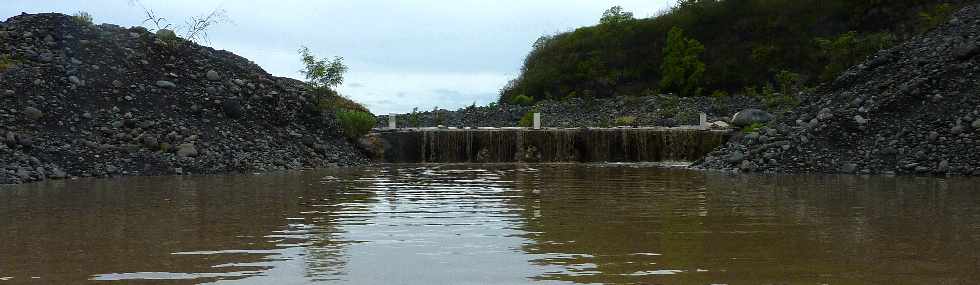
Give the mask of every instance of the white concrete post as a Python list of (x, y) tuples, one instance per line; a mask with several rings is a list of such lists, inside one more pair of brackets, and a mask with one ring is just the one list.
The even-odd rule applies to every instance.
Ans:
[(707, 117), (706, 113), (701, 112), (700, 114), (699, 112), (699, 126), (702, 128), (707, 128), (708, 126)]
[(540, 113), (533, 113), (533, 129), (541, 129), (541, 118)]
[(389, 118), (388, 123), (389, 130), (390, 129), (396, 129), (397, 127), (396, 119), (397, 115), (393, 113), (390, 113), (388, 117)]

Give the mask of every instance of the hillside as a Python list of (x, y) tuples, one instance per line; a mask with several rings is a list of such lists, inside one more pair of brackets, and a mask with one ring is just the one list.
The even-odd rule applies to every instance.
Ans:
[(804, 99), (800, 106), (755, 132), (737, 135), (730, 143), (707, 157), (699, 164), (701, 168), (767, 172), (822, 172), (826, 173), (980, 175), (980, 85), (980, 66), (980, 5), (970, 5), (954, 15), (948, 23), (898, 46), (877, 53), (866, 61), (847, 70), (833, 81)]
[(184, 41), (163, 39), (141, 27), (125, 28), (107, 24), (93, 25), (62, 14), (22, 14), (0, 23), (0, 184), (27, 182), (55, 178), (126, 175), (200, 174), (289, 169), (365, 163), (365, 158), (343, 138), (332, 114), (317, 111), (314, 98), (299, 81), (272, 76), (250, 61), (230, 53)]
[(944, 21), (953, 10), (969, 1), (919, 0), (888, 1), (870, 0), (685, 0), (656, 18), (634, 19), (628, 12), (612, 9), (603, 16), (600, 24), (540, 38), (526, 59), (520, 75), (501, 91), (500, 102), (511, 102), (521, 95), (530, 96), (534, 101), (575, 97), (610, 97), (620, 95), (638, 95), (680, 92), (660, 87), (668, 32), (676, 27), (682, 29), (684, 37), (699, 41), (705, 49), (697, 56), (704, 64), (703, 74), (694, 82), (704, 96), (720, 91), (730, 94), (750, 93), (747, 88), (759, 90), (770, 84), (779, 90), (781, 73), (797, 77), (800, 85), (814, 86), (835, 77), (838, 73), (879, 49), (903, 41)]

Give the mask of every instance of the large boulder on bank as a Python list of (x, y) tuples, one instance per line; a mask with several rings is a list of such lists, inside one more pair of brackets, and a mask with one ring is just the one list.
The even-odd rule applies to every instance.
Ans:
[(768, 122), (772, 119), (772, 115), (765, 111), (757, 109), (745, 109), (735, 114), (732, 119), (732, 124), (739, 127), (744, 127), (749, 126), (756, 123), (764, 124)]

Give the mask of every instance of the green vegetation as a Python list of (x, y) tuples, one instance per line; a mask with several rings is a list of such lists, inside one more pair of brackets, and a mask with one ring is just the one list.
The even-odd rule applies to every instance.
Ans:
[(797, 90), (831, 80), (844, 70), (876, 51), (944, 22), (959, 5), (943, 5), (944, 0), (913, 0), (893, 1), (871, 0), (680, 0), (678, 5), (656, 17), (636, 20), (631, 14), (616, 6), (603, 13), (597, 25), (539, 38), (525, 59), (521, 73), (501, 90), (500, 102), (512, 102), (517, 96), (526, 96), (534, 101), (573, 98), (602, 98), (625, 95), (637, 95), (658, 91), (671, 92), (683, 96), (696, 96), (703, 90), (715, 90), (735, 94), (771, 85), (776, 96), (772, 104), (784, 104), (782, 96), (795, 96), (799, 92), (785, 92), (778, 78), (782, 70), (798, 75)]
[(763, 128), (767, 127), (766, 126), (765, 124), (758, 123), (754, 123), (752, 124), (744, 127), (742, 130), (743, 133), (753, 133), (757, 132)]
[(680, 98), (675, 96), (663, 96), (660, 106), (660, 113), (667, 117), (671, 117), (675, 116), (678, 112), (680, 104)]
[(684, 37), (683, 30), (677, 27), (673, 27), (668, 34), (666, 46), (663, 50), (664, 57), (664, 61), (661, 67), (661, 74), (660, 89), (667, 91), (673, 91), (681, 96), (699, 96), (702, 90), (701, 83), (705, 68), (705, 64), (698, 58), (705, 50), (704, 46), (696, 40)]
[(361, 111), (347, 110), (341, 110), (336, 112), (337, 119), (345, 135), (350, 139), (356, 139), (369, 133), (376, 124), (376, 118), (370, 113)]
[(177, 35), (173, 30), (165, 29), (158, 29), (155, 33), (158, 39), (171, 48), (176, 48), (181, 45), (183, 40), (179, 37)]
[(947, 3), (942, 3), (934, 6), (930, 9), (920, 12), (919, 15), (920, 22), (919, 29), (922, 33), (932, 29), (947, 21), (954, 11), (954, 7)]
[(2, 72), (19, 63), (19, 61), (8, 55), (4, 54), (0, 55), (0, 72)]
[(90, 13), (84, 11), (80, 11), (75, 13), (72, 17), (73, 20), (79, 25), (87, 26), (88, 25), (92, 25), (93, 23), (93, 18)]
[(848, 68), (861, 62), (868, 56), (879, 50), (892, 46), (895, 42), (895, 38), (892, 34), (886, 33), (876, 33), (864, 35), (860, 35), (854, 31), (850, 31), (831, 38), (818, 38), (815, 40), (820, 49), (818, 57), (823, 60), (826, 64), (823, 71), (820, 76), (820, 79), (826, 81), (832, 80), (840, 73)]
[(534, 103), (534, 99), (528, 96), (522, 95), (518, 95), (511, 98), (510, 103), (516, 105), (529, 106), (533, 104)]
[(408, 116), (407, 120), (410, 126), (416, 128), (417, 128), (421, 126), (420, 114), (417, 107), (415, 107), (411, 113), (406, 116)]
[(316, 100), (315, 104), (318, 111), (349, 110), (365, 112), (370, 112), (366, 107), (344, 96), (337, 93), (333, 90), (328, 88), (314, 88), (312, 91)]
[(445, 126), (445, 114), (441, 111), (439, 109), (437, 105), (433, 110), (432, 113), (434, 117), (434, 122), (436, 126)]
[(301, 56), (305, 69), (300, 71), (307, 78), (307, 84), (313, 88), (330, 88), (335, 87), (343, 83), (343, 74), (348, 71), (348, 67), (343, 63), (343, 57), (335, 57), (331, 60), (323, 59), (319, 59), (310, 52), (309, 48), (303, 46), (298, 51)]
[(536, 108), (533, 109), (528, 111), (523, 115), (518, 124), (518, 127), (532, 127), (533, 125), (533, 114), (539, 112)]
[(634, 116), (620, 116), (622, 117), (617, 117), (615, 120), (615, 124), (618, 126), (627, 126), (636, 127), (636, 117)]
[(333, 60), (319, 59), (313, 55), (308, 48), (304, 46), (298, 51), (305, 68), (300, 71), (306, 78), (306, 84), (309, 89), (314, 95), (315, 105), (318, 111), (322, 112), (335, 111), (354, 111), (370, 113), (368, 109), (362, 105), (352, 100), (341, 95), (332, 89), (343, 82), (343, 74), (349, 70), (347, 66), (343, 64), (342, 58), (336, 56)]

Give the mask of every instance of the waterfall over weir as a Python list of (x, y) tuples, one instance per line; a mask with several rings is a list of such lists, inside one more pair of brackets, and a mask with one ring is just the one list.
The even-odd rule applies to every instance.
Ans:
[(614, 129), (471, 129), (467, 130), (449, 129), (398, 130), (375, 133), (384, 150), (377, 155), (385, 162), (396, 163), (448, 163), (541, 162), (637, 162), (696, 161), (728, 140), (729, 132), (688, 128), (619, 128)]

